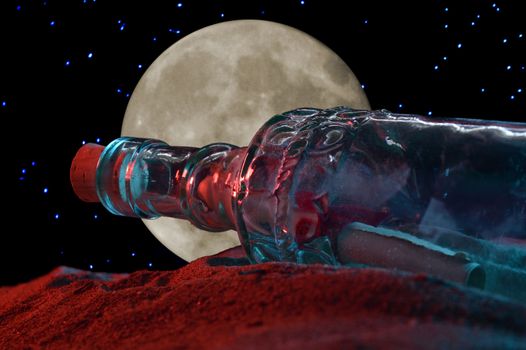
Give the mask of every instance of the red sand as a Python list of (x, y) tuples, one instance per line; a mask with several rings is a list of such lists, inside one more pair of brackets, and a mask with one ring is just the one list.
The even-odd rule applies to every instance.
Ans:
[[(520, 348), (526, 345), (526, 306), (432, 279), (422, 275), (403, 275), (376, 269), (339, 269), (323, 266), (306, 266), (284, 263), (271, 263), (247, 266), (210, 266), (208, 258), (204, 258), (176, 271), (161, 272), (139, 271), (128, 276), (111, 275), (60, 268), (43, 277), (18, 286), (0, 288), (0, 349), (33, 348), (70, 348), (213, 349), (290, 349), (409, 348)], [(212, 265), (230, 262), (224, 258), (215, 257)]]

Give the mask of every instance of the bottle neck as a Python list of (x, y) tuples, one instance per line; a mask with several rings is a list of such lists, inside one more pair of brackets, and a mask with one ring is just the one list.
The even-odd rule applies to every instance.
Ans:
[(176, 181), (179, 185), (181, 193), (180, 200), (183, 216), (199, 228), (210, 231), (236, 230), (235, 207), (236, 195), (239, 185), (239, 176), (247, 148), (223, 143), (214, 143), (199, 149), (190, 156), (180, 179)]
[[(152, 219), (162, 216), (187, 219), (200, 228), (210, 231), (222, 231), (235, 228), (235, 213), (232, 205), (239, 172), (243, 161), (246, 148), (240, 148), (234, 145), (219, 143), (211, 144), (202, 148), (170, 146), (159, 140), (123, 137), (115, 140), (108, 145), (101, 154), (97, 164), (94, 188), (100, 201), (112, 214)], [(82, 198), (93, 196), (81, 196), (79, 187), (72, 174), (72, 181), (76, 193)], [(82, 147), (73, 161), (72, 168), (78, 167), (76, 160), (82, 152)]]

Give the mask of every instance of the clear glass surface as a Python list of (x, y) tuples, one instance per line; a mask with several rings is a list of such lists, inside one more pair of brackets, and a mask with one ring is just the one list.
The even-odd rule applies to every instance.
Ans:
[(97, 191), (102, 203), (114, 214), (152, 218), (164, 215), (190, 220), (196, 226), (213, 232), (235, 228), (251, 262), (284, 261), (354, 266), (374, 266), (426, 273), (453, 281), (483, 288), (526, 301), (526, 124), (462, 119), (441, 119), (391, 113), (387, 111), (359, 111), (342, 106), (325, 110), (304, 108), (273, 116), (256, 134), (248, 147), (217, 143), (198, 148), (169, 146), (160, 141), (123, 137), (112, 142), (102, 154), (97, 167)]

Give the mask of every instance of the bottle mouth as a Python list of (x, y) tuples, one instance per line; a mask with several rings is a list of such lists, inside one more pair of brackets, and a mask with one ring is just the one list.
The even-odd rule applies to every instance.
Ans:
[[(164, 144), (156, 140), (123, 137), (114, 140), (106, 146), (90, 143), (83, 146), (78, 150), (72, 162), (70, 170), (70, 180), (75, 194), (82, 200), (86, 202), (100, 202), (111, 212), (116, 215), (133, 216), (142, 216), (135, 204), (134, 199), (140, 191), (137, 187), (142, 183), (136, 180), (143, 178), (136, 172), (148, 171), (135, 166), (138, 155), (142, 149), (151, 145)], [(145, 214), (144, 217), (152, 217)]]
[(102, 153), (99, 160), (96, 171), (96, 190), (98, 197), (105, 208), (113, 214), (124, 216), (148, 218), (154, 218), (160, 216), (151, 213), (148, 207), (148, 203), (143, 203), (143, 197), (147, 183), (150, 174), (148, 165), (141, 156), (146, 149), (160, 145), (167, 145), (163, 142), (158, 140), (127, 137), (121, 137), (108, 144)]
[(70, 171), (70, 181), (74, 192), (82, 201), (89, 202), (100, 202), (100, 199), (97, 193), (96, 178), (98, 162), (105, 147), (97, 144), (88, 143), (81, 147), (77, 152), (71, 164)]

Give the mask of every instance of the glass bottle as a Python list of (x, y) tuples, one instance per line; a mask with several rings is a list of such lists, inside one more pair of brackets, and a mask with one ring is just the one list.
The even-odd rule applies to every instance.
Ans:
[(99, 201), (113, 214), (153, 219), (162, 216), (187, 219), (199, 228), (210, 231), (236, 229), (250, 262), (284, 261), (340, 265), (389, 267), (412, 272), (423, 272), (450, 280), (488, 289), (526, 301), (526, 124), (462, 119), (442, 119), (392, 113), (386, 110), (368, 111), (337, 107), (330, 109), (301, 108), (274, 116), (260, 128), (246, 148), (218, 142), (199, 148), (170, 146), (158, 140), (125, 137), (114, 140), (106, 148), (91, 144), (83, 146), (76, 155), (71, 168), (71, 181), (78, 196), (87, 201)]

